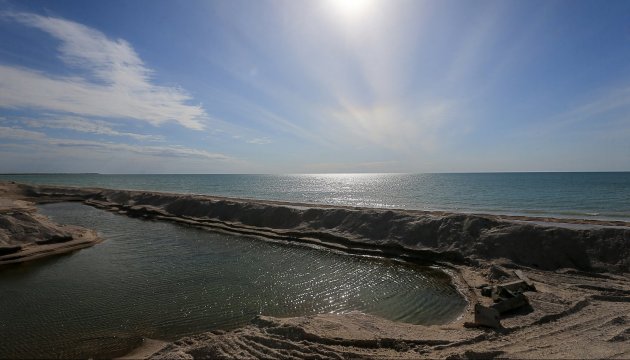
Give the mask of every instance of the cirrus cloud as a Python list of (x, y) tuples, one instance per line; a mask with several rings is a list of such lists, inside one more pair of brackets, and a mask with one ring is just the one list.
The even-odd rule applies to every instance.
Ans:
[(58, 76), (27, 68), (0, 64), (0, 107), (15, 109), (35, 109), (67, 113), (75, 115), (135, 119), (157, 126), (167, 122), (174, 122), (184, 127), (195, 130), (203, 130), (208, 116), (206, 112), (200, 105), (191, 104), (192, 96), (179, 87), (168, 87), (155, 84), (152, 77), (153, 72), (146, 66), (130, 44), (121, 39), (110, 39), (104, 34), (96, 30), (69, 20), (26, 13), (2, 13), (0, 18), (17, 22), (26, 26), (39, 29), (62, 42), (59, 48), (59, 57), (70, 68), (84, 72), (79, 76)]

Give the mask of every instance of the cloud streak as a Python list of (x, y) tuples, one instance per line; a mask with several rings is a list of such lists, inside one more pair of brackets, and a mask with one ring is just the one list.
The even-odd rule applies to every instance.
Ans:
[(630, 87), (623, 87), (621, 88), (615, 88), (601, 93), (596, 96), (565, 111), (553, 115), (545, 119), (544, 123), (529, 127), (527, 134), (534, 137), (541, 136), (555, 136), (562, 134), (581, 132), (591, 132), (596, 131), (605, 134), (610, 137), (616, 137), (621, 133), (630, 129), (630, 116), (627, 115), (630, 110)]
[(46, 134), (39, 132), (33, 131), (12, 127), (0, 126), (0, 139), (6, 139), (29, 140), (42, 140), (46, 138)]
[(137, 154), (161, 158), (165, 157), (174, 158), (199, 159), (228, 162), (236, 161), (236, 159), (224, 154), (178, 145), (150, 146), (110, 142), (70, 139), (52, 138), (41, 132), (27, 130), (15, 127), (0, 126), (0, 139), (9, 140), (9, 142), (2, 145), (12, 145), (10, 141), (28, 141), (33, 144), (45, 145), (49, 150), (53, 147), (62, 148), (72, 148), (83, 149), (82, 154), (90, 154), (90, 152), (115, 153), (119, 155), (130, 154)]
[(60, 59), (71, 68), (86, 71), (85, 76), (57, 76), (26, 68), (14, 66), (0, 65), (0, 107), (16, 109), (28, 109), (32, 108), (88, 116), (133, 119), (143, 121), (156, 126), (169, 122), (174, 122), (184, 127), (195, 130), (203, 130), (208, 116), (202, 106), (190, 104), (193, 98), (181, 88), (160, 86), (153, 83), (152, 74), (129, 43), (121, 39), (113, 40), (96, 30), (68, 20), (25, 13), (4, 13), (0, 18), (12, 20), (27, 26), (41, 30), (61, 41), (59, 52)]
[(105, 152), (114, 152), (118, 153), (125, 152), (158, 157), (185, 158), (198, 158), (210, 160), (227, 161), (234, 159), (221, 153), (215, 153), (203, 150), (190, 148), (178, 145), (166, 146), (142, 146), (116, 143), (80, 140), (58, 139), (50, 139), (48, 143), (59, 147), (91, 149), (91, 150)]
[(71, 130), (77, 132), (87, 133), (110, 136), (123, 137), (127, 137), (138, 140), (160, 141), (164, 138), (160, 136), (137, 134), (136, 133), (122, 132), (115, 130), (107, 122), (96, 120), (87, 120), (79, 117), (68, 116), (64, 117), (56, 118), (53, 117), (36, 120), (30, 119), (22, 120), (21, 122), (32, 128), (39, 128), (62, 129)]
[(265, 137), (263, 138), (255, 138), (245, 141), (250, 144), (262, 145), (266, 145), (272, 143), (271, 139)]

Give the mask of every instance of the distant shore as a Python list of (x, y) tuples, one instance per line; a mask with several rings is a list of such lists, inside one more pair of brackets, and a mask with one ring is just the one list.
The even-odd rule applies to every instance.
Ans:
[[(578, 220), (364, 208), (239, 199), (197, 195), (56, 186), (39, 186), (3, 183), (3, 198), (19, 201), (42, 202), (77, 201), (123, 215), (163, 221), (170, 221), (211, 230), (231, 232), (276, 241), (319, 245), (351, 253), (390, 257), (421, 264), (440, 264), (447, 267), (471, 304), (462, 318), (454, 323), (442, 326), (426, 326), (403, 324), (364, 314), (325, 314), (309, 317), (281, 319), (261, 316), (244, 329), (226, 332), (218, 331), (188, 338), (166, 345), (160, 350), (152, 349), (154, 358), (170, 358), (194, 355), (204, 357), (262, 357), (349, 356), (373, 358), (498, 357), (580, 358), (630, 357), (630, 281), (628, 277), (630, 253), (630, 224), (622, 221)], [(464, 328), (463, 323), (474, 319), (473, 304), (491, 305), (493, 300), (481, 296), (480, 287), (516, 279), (515, 272), (518, 268), (528, 275), (538, 291), (526, 291), (529, 306), (501, 318), (502, 329)]]

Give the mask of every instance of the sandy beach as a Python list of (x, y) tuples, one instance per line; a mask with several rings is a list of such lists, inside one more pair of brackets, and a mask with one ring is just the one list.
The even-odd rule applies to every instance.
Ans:
[[(28, 260), (29, 248), (47, 249), (32, 238), (50, 239), (51, 234), (70, 241), (88, 237), (89, 230), (57, 225), (36, 214), (33, 203), (75, 201), (123, 215), (161, 221), (169, 221), (211, 230), (242, 234), (265, 240), (327, 247), (350, 253), (394, 258), (421, 264), (438, 264), (447, 270), (470, 304), (457, 322), (439, 326), (406, 325), (362, 313), (332, 314), (290, 318), (256, 317), (249, 326), (231, 331), (216, 331), (185, 338), (169, 344), (150, 342), (152, 350), (141, 352), (142, 356), (158, 358), (543, 358), (630, 358), (630, 224), (620, 221), (554, 219), (330, 206), (152, 192), (28, 185), (4, 183), (0, 187), (2, 201), (3, 231), (11, 231), (1, 246), (24, 246), (10, 255)], [(521, 281), (524, 276), (531, 287), (521, 292), (527, 303), (500, 314), (500, 326), (480, 328), (476, 305), (495, 306), (493, 298), (481, 294), (494, 286)], [(16, 213), (31, 215), (26, 222), (41, 224), (45, 230), (17, 243)]]

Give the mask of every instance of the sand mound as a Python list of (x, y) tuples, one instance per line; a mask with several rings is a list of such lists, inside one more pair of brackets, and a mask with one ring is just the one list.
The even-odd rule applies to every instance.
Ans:
[(37, 213), (32, 203), (16, 199), (18, 194), (16, 185), (9, 184), (0, 186), (0, 236), (0, 265), (5, 264), (21, 262), (55, 254), (71, 251), (90, 246), (99, 241), (95, 232), (78, 226), (60, 225)]

